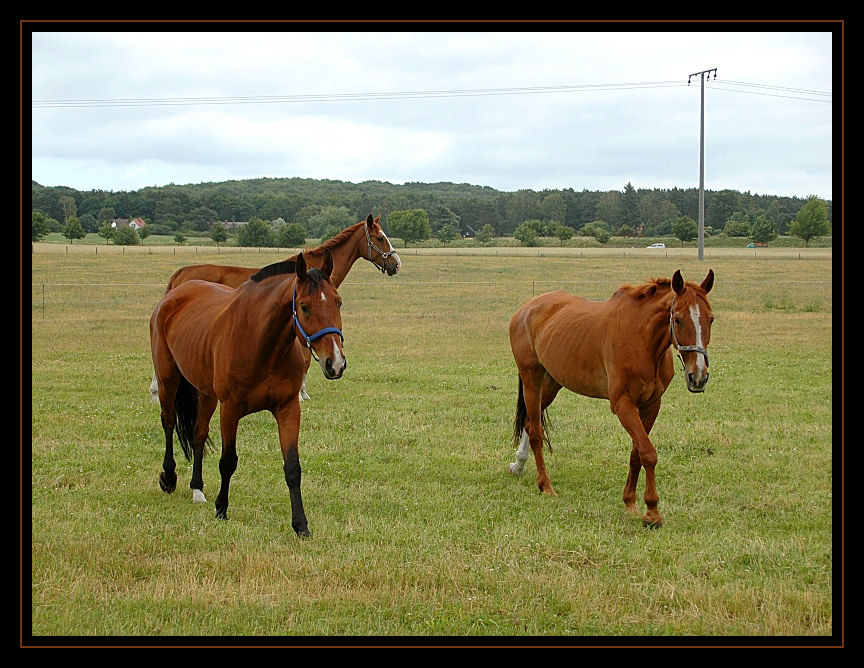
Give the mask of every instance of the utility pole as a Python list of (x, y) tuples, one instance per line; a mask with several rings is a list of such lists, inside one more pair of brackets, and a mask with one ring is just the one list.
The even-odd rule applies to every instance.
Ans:
[(698, 233), (698, 258), (700, 261), (704, 259), (704, 90), (705, 74), (709, 79), (712, 71), (716, 80), (716, 67), (708, 70), (695, 73), (688, 76), (688, 87), (692, 77), (699, 76), (701, 84), (700, 97), (700, 162), (699, 185), (699, 210)]

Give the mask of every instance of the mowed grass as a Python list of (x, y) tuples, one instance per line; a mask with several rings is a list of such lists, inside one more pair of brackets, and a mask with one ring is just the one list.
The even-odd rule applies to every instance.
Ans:
[[(32, 511), (32, 635), (131, 636), (827, 636), (833, 634), (832, 465), (832, 263), (826, 252), (802, 258), (732, 255), (698, 262), (694, 251), (662, 257), (522, 257), (405, 255), (401, 274), (387, 278), (360, 260), (341, 287), (347, 370), (343, 379), (331, 383), (313, 365), (302, 413), (300, 452), (311, 540), (294, 537), (274, 418), (265, 412), (242, 419), (238, 435), (239, 466), (232, 480), (230, 521), (216, 521), (213, 503), (218, 490), (218, 413), (210, 426), (217, 453), (204, 458), (205, 504), (193, 505), (188, 485), (191, 469), (178, 449), (178, 491), (168, 496), (157, 485), (164, 448), (158, 405), (150, 401), (149, 316), (174, 268), (199, 261), (258, 266), (283, 258), (278, 254), (230, 255), (32, 255), (32, 459), (29, 464)], [(657, 482), (664, 527), (653, 532), (625, 512), (621, 499), (631, 443), (606, 402), (561, 392), (551, 408), (553, 450), (545, 459), (558, 497), (538, 494), (532, 459), (519, 479), (508, 474), (517, 379), (506, 326), (517, 306), (535, 294), (560, 287), (600, 301), (623, 282), (636, 283), (681, 269), (686, 279), (700, 282), (710, 266), (715, 272), (710, 382), (704, 395), (688, 394), (678, 368), (651, 436), (659, 454)]]

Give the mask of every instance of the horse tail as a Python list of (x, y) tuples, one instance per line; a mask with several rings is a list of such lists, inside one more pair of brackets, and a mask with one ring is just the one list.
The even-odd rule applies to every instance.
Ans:
[(176, 414), (176, 432), (185, 456), (188, 461), (192, 460), (191, 448), (198, 411), (198, 391), (186, 378), (181, 375), (174, 402), (174, 406)]
[[(522, 380), (520, 375), (518, 383), (518, 392), (516, 412), (514, 421), (513, 438), (514, 445), (519, 445), (527, 420), (527, 409), (525, 405)], [(543, 427), (543, 435), (544, 441), (551, 453), (552, 449), (549, 433), (551, 425), (546, 409), (541, 410), (541, 423)]]
[(521, 439), (522, 434), (524, 430), (527, 419), (527, 410), (525, 406), (523, 394), (523, 385), (521, 375), (518, 380), (518, 391), (516, 413), (514, 421), (513, 438), (514, 445), (518, 445)]

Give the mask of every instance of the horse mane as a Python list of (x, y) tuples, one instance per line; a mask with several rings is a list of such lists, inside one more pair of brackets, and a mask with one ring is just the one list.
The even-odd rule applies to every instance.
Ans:
[(249, 278), (257, 283), (269, 277), (282, 274), (295, 273), (296, 271), (296, 258), (278, 262), (266, 266), (262, 268), (256, 273)]
[[(258, 282), (272, 276), (282, 274), (296, 272), (296, 256), (286, 260), (274, 263), (261, 268), (258, 272), (250, 277), (251, 280)], [(327, 250), (342, 244), (361, 225), (366, 224), (364, 220), (344, 229), (338, 234), (329, 240), (315, 248), (304, 248), (303, 253), (309, 255), (320, 256)]]
[(642, 284), (637, 285), (623, 284), (613, 293), (612, 297), (628, 296), (636, 300), (652, 297), (659, 292), (664, 292), (671, 289), (671, 279), (667, 278), (654, 278)]

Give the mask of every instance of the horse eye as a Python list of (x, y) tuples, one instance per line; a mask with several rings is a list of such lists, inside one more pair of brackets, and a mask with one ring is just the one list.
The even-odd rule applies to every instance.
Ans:
[(680, 317), (675, 316), (675, 323), (680, 326), (682, 321), (681, 321)]
[(303, 313), (308, 315), (309, 313), (309, 309), (307, 305), (303, 304), (301, 304), (301, 309), (303, 312)]
[(378, 241), (383, 243), (385, 239), (381, 236), (378, 236), (377, 239)]

